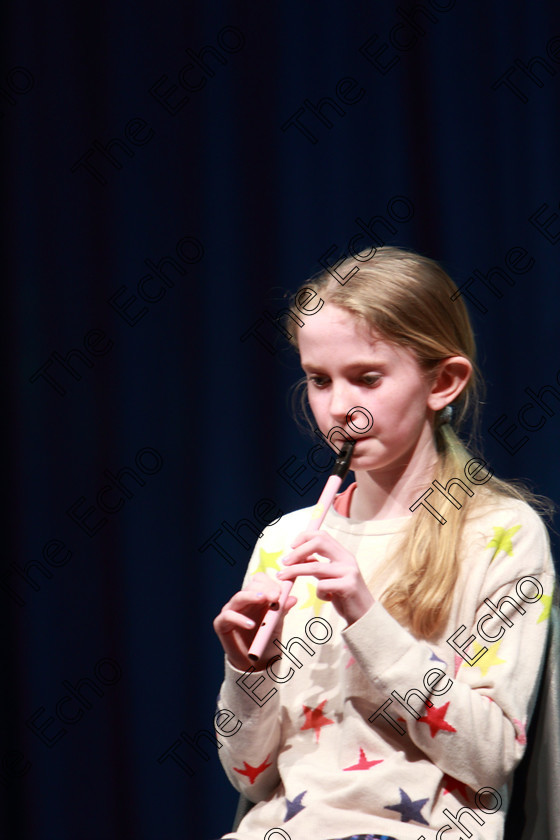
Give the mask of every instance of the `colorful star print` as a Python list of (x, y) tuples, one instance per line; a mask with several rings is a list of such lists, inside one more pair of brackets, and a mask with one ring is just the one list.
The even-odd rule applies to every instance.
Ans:
[(412, 801), (406, 792), (401, 788), (399, 788), (401, 798), (401, 802), (397, 804), (384, 806), (386, 809), (395, 811), (401, 814), (401, 821), (408, 822), (412, 820), (428, 825), (430, 824), (424, 818), (421, 813), (421, 808), (430, 800), (428, 798)]
[(512, 718), (516, 733), (516, 741), (523, 745), (527, 743), (526, 730), (526, 724), (523, 722), (515, 718)]
[(447, 774), (443, 776), (442, 782), (444, 790), (444, 795), (452, 792), (456, 789), (467, 802), (469, 798), (468, 796), (466, 784), (465, 784)]
[(435, 654), (435, 652), (432, 652), (430, 659), (430, 661), (438, 661), (447, 666), (447, 663)]
[[(347, 836), (344, 838), (338, 838), (338, 840), (395, 840), (397, 839), (389, 835), (369, 834), (356, 834), (351, 836)], [(419, 840), (423, 840), (422, 836)]]
[(459, 654), (455, 653), (454, 660), (455, 658), (455, 671), (454, 676), (456, 677), (459, 670), (464, 661), (464, 660)]
[[(485, 676), (490, 668), (506, 662), (506, 660), (502, 660), (498, 658), (498, 650), (503, 641), (502, 639), (490, 646), (484, 655), (472, 666), (480, 668), (482, 675)], [(480, 651), (482, 651), (484, 647), (474, 640), (473, 644), (475, 657)]]
[(244, 769), (232, 768), (241, 775), (246, 775), (250, 780), (251, 786), (257, 777), (266, 769), (272, 765), (267, 762), (270, 757), (270, 753), (258, 767), (254, 767), (248, 764), (244, 760)]
[(301, 730), (311, 729), (315, 730), (316, 741), (319, 742), (319, 738), (321, 727), (331, 724), (335, 724), (333, 720), (329, 719), (323, 715), (323, 708), (327, 702), (325, 698), (314, 710), (303, 704), (303, 712), (306, 716), (306, 720)]
[(288, 821), (298, 814), (301, 811), (306, 807), (302, 804), (302, 800), (307, 791), (307, 789), (299, 794), (292, 800), (286, 799), (287, 810), (284, 822)]
[(552, 593), (549, 595), (542, 595), (540, 599), (543, 606), (543, 609), (537, 621), (539, 623), (549, 618), (552, 606), (553, 601), (553, 597)]
[(275, 571), (279, 571), (284, 568), (279, 565), (278, 560), (284, 553), (283, 551), (273, 552), (267, 552), (261, 546), (259, 554), (259, 564), (253, 573), (262, 572), (266, 573), (268, 569)]
[(456, 732), (455, 728), (451, 726), (448, 722), (444, 720), (450, 701), (438, 708), (433, 706), (427, 710), (425, 715), (419, 718), (418, 723), (424, 722), (428, 724), (430, 728), (431, 737), (434, 738), (438, 731), (443, 731)]
[(357, 764), (342, 769), (345, 771), (366, 770), (375, 765), (383, 762), (383, 760), (374, 760), (368, 761), (365, 754), (364, 750), (360, 747), (359, 754), (359, 760)]
[(522, 527), (520, 523), (506, 530), (502, 527), (493, 527), (494, 535), (485, 548), (495, 547), (495, 550), (490, 562), (492, 562), (501, 551), (504, 551), (508, 556), (513, 556), (512, 536)]
[(326, 602), (317, 597), (316, 586), (308, 582), (307, 581), (308, 596), (307, 600), (301, 604), (300, 609), (312, 607), (316, 617), (320, 615), (321, 610), (325, 603)]
[[(355, 658), (351, 655), (345, 667), (345, 669), (346, 669), (356, 662)], [(349, 650), (349, 648), (347, 645), (343, 645), (345, 650)]]

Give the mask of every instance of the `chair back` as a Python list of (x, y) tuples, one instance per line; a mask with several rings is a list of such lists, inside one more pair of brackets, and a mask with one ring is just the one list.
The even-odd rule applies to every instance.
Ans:
[(556, 587), (555, 602), (551, 608), (548, 640), (538, 697), (528, 734), (527, 750), (514, 775), (512, 795), (505, 826), (504, 840), (559, 840), (560, 836), (560, 610), (558, 606), (559, 587)]

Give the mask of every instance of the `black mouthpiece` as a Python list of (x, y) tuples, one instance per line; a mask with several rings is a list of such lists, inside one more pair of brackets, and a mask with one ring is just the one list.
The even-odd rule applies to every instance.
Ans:
[(333, 469), (331, 475), (338, 476), (343, 480), (346, 476), (349, 469), (355, 441), (351, 440), (352, 441), (345, 441), (337, 458)]

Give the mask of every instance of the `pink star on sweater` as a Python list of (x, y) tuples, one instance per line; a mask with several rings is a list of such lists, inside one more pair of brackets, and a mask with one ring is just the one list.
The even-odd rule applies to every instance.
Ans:
[[(356, 662), (355, 658), (351, 655), (349, 660), (345, 667), (345, 669), (346, 669)], [(344, 649), (346, 650), (350, 650), (349, 649), (347, 645), (344, 645)]]
[(357, 764), (342, 769), (345, 771), (363, 770), (367, 770), (371, 767), (379, 763), (383, 763), (383, 760), (376, 760), (368, 761), (365, 752), (361, 747), (359, 751), (360, 755), (359, 760)]
[(512, 720), (516, 731), (516, 738), (515, 740), (521, 744), (527, 744), (526, 729), (526, 725), (521, 721), (517, 719), (513, 718)]
[(456, 653), (455, 656), (455, 672), (454, 676), (456, 677), (459, 669), (461, 666), (464, 660), (463, 659), (460, 655)]

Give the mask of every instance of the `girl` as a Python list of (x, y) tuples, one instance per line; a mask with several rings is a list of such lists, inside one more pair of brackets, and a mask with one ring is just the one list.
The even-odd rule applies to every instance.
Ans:
[[(454, 283), (434, 261), (392, 246), (358, 254), (337, 267), (338, 278), (326, 270), (297, 293), (289, 326), (301, 360), (309, 404), (317, 426), (337, 450), (344, 436), (355, 440), (351, 466), (356, 480), (336, 499), (320, 531), (307, 531), (311, 509), (297, 510), (268, 527), (254, 549), (243, 587), (224, 607), (213, 623), (225, 652), (225, 677), (218, 702), (219, 755), (231, 783), (256, 804), (229, 838), (244, 840), (320, 840), (381, 837), (414, 840), (474, 838), (502, 839), (510, 778), (524, 751), (542, 664), (555, 576), (545, 527), (527, 500), (536, 501), (527, 491), (494, 478), (486, 465), (465, 449), (454, 431), (479, 402), (474, 340), (467, 313)], [(257, 665), (246, 656), (261, 619), (287, 580), (296, 582), (266, 652)]]

